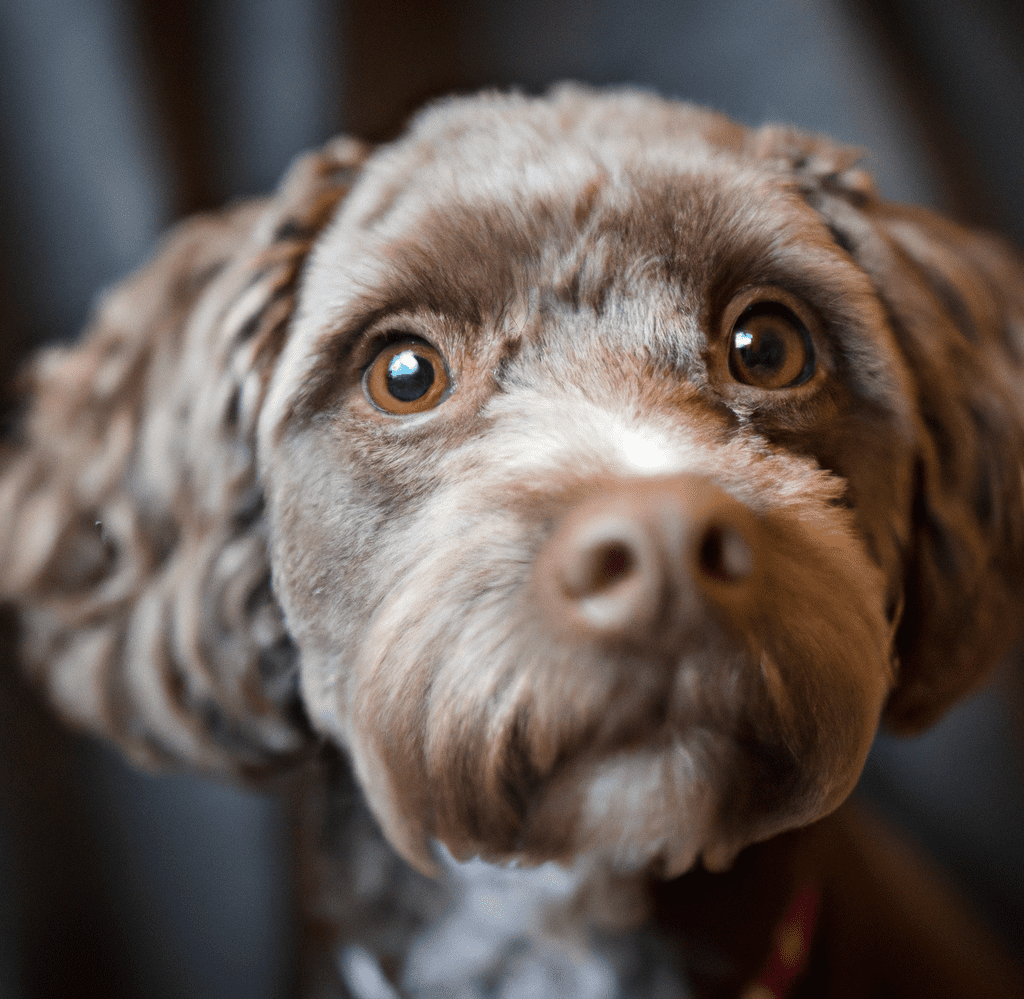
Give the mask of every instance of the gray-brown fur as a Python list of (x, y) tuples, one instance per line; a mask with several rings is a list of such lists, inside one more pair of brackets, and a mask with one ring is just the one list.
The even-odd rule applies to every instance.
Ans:
[[(107, 296), (80, 346), (43, 354), (29, 374), (34, 400), (19, 447), (0, 479), (0, 595), (23, 608), (26, 664), (62, 712), (150, 763), (172, 758), (235, 775), (286, 769), (324, 738), (342, 747), (392, 848), (421, 871), (438, 871), (438, 842), (459, 860), (583, 863), (593, 871), (679, 873), (697, 863), (727, 868), (740, 849), (831, 813), (851, 791), (879, 722), (918, 729), (978, 683), (1016, 634), (1023, 610), (1024, 271), (997, 241), (879, 198), (850, 150), (778, 126), (748, 131), (711, 112), (633, 92), (598, 93), (568, 86), (541, 100), (494, 95), (443, 103), (421, 115), (404, 138), (375, 152), (341, 141), (299, 162), (275, 197), (184, 224), (143, 271)], [(588, 523), (615, 516), (657, 549), (657, 609), (609, 629), (593, 624), (559, 587)], [(728, 364), (728, 324), (759, 287), (804, 318), (818, 366), (805, 384), (769, 389), (738, 382)], [(445, 358), (451, 391), (433, 410), (411, 416), (389, 416), (366, 398), (362, 373), (397, 334), (424, 339)], [(753, 563), (724, 584), (685, 560), (719, 521), (749, 549)]]
[(256, 418), (293, 309), (298, 273), (312, 239), (346, 189), (360, 149), (343, 143), (298, 163), (274, 201), (246, 203), (187, 221), (169, 235), (150, 265), (104, 296), (79, 346), (49, 350), (37, 359), (25, 377), (35, 402), (22, 431), (22, 447), (5, 468), (0, 490), (0, 589), (22, 607), (27, 665), (61, 710), (77, 723), (112, 736), (138, 760), (151, 763), (182, 759), (211, 770), (243, 774), (293, 752), (305, 738), (288, 717), (295, 657), (270, 587), (262, 493), (254, 462)]

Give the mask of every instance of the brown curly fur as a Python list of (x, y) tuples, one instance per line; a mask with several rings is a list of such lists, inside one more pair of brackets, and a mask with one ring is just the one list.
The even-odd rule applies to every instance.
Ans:
[(355, 142), (340, 141), (296, 163), (274, 200), (245, 203), (186, 221), (169, 234), (152, 263), (103, 297), (94, 320), (79, 346), (42, 353), (25, 378), (34, 401), (17, 453), (0, 481), (0, 590), (22, 606), (27, 664), (59, 709), (78, 724), (114, 737), (137, 760), (152, 764), (177, 759), (229, 774), (247, 774), (288, 757), (307, 738), (293, 716), (293, 650), (270, 587), (262, 493), (254, 463), (256, 420), (292, 315), (300, 270), (312, 243), (347, 190), (365, 150)]
[[(344, 746), (387, 837), (414, 864), (430, 870), (435, 838), (460, 857), (565, 861), (596, 850), (627, 866), (725, 866), (740, 848), (833, 811), (852, 790), (880, 718), (909, 731), (926, 725), (979, 682), (1019, 630), (1023, 602), (1024, 272), (998, 241), (879, 198), (851, 150), (776, 125), (750, 131), (708, 111), (627, 91), (601, 94), (567, 86), (540, 100), (493, 95), (444, 103), (420, 116), (405, 137), (375, 152), (341, 141), (299, 162), (274, 198), (184, 223), (140, 273), (107, 296), (80, 346), (44, 353), (30, 372), (33, 407), (0, 487), (0, 595), (22, 606), (28, 664), (62, 712), (149, 762), (174, 758), (235, 775), (284, 767), (321, 735)], [(690, 504), (694, 489), (741, 527), (757, 564), (740, 602), (667, 571), (674, 602), (659, 619), (622, 641), (565, 626), (546, 581), (570, 520), (591, 503)], [(761, 390), (730, 378), (719, 328), (738, 298), (756, 286), (778, 289), (808, 310), (821, 370), (795, 389)], [(429, 340), (446, 360), (454, 390), (435, 410), (408, 419), (383, 414), (365, 398), (361, 373), (394, 332)], [(654, 452), (657, 475), (636, 460), (638, 445)]]

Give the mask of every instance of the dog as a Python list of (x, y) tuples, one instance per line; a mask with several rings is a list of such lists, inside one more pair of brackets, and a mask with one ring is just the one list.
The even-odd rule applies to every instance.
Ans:
[[(181, 223), (146, 267), (104, 296), (82, 342), (42, 353), (26, 376), (31, 405), (0, 482), (0, 596), (20, 607), (26, 670), (70, 722), (112, 738), (142, 765), (182, 764), (249, 781), (298, 770), (309, 776), (310, 851), (324, 858), (305, 886), (330, 937), (331, 989), (356, 996), (680, 996), (701, 993), (672, 939), (653, 930), (660, 885), (740, 877), (748, 861), (843, 808), (880, 724), (917, 732), (977, 685), (1015, 639), (1024, 618), (1024, 269), (1000, 241), (879, 197), (855, 150), (781, 126), (747, 129), (714, 112), (644, 93), (563, 85), (540, 99), (505, 93), (453, 99), (426, 109), (399, 140), (376, 149), (342, 138), (296, 162), (275, 195)], [(736, 995), (754, 965), (725, 975)]]

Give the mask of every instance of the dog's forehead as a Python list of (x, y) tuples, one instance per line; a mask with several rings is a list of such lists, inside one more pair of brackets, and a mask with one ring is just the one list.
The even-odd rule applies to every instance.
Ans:
[(786, 247), (800, 247), (784, 277), (790, 283), (815, 264), (835, 264), (839, 253), (823, 224), (799, 196), (791, 179), (774, 166), (755, 162), (715, 143), (700, 127), (667, 135), (636, 126), (626, 135), (601, 128), (528, 129), (519, 124), (451, 135), (412, 136), (373, 160), (316, 251), (307, 279), (310, 300), (340, 328), (359, 314), (421, 310), (456, 319), (476, 328), (518, 303), (546, 298), (600, 311), (608, 296), (674, 297), (676, 308), (686, 308), (716, 292), (780, 279)]
[(436, 203), (440, 190), (471, 199), (517, 192), (521, 195), (563, 194), (580, 178), (597, 170), (617, 180), (636, 163), (681, 168), (687, 160), (705, 163), (714, 151), (741, 153), (748, 131), (715, 112), (633, 91), (596, 92), (576, 87), (561, 87), (546, 99), (534, 100), (513, 94), (494, 94), (447, 101), (417, 116), (405, 137), (380, 149), (366, 164), (359, 187), (349, 198), (347, 213), (363, 225), (379, 221), (401, 205), (403, 211), (415, 211), (416, 202)]

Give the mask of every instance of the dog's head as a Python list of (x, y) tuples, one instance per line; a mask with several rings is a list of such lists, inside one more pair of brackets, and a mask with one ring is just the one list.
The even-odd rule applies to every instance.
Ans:
[[(881, 717), (910, 730), (928, 723), (976, 682), (1012, 639), (1020, 613), (1023, 556), (1020, 373), (1024, 360), (1021, 270), (992, 242), (878, 198), (850, 151), (780, 128), (749, 131), (703, 110), (635, 93), (562, 88), (543, 100), (494, 95), (445, 103), (423, 114), (403, 138), (370, 156), (336, 212), (321, 212), (287, 328), (217, 371), (238, 370), (233, 434), (259, 438), (256, 483), (267, 505), (253, 514), (297, 659), (303, 702), (315, 729), (344, 744), (387, 835), (412, 862), (428, 867), (435, 838), (458, 855), (536, 861), (598, 851), (620, 864), (680, 872), (697, 860), (723, 865), (743, 845), (827, 814), (852, 790)], [(203, 330), (235, 325), (209, 352), (229, 357), (243, 323), (207, 305)], [(260, 298), (236, 273), (234, 299)], [(202, 357), (181, 364), (202, 382)], [(262, 300), (281, 312), (280, 290)]]

